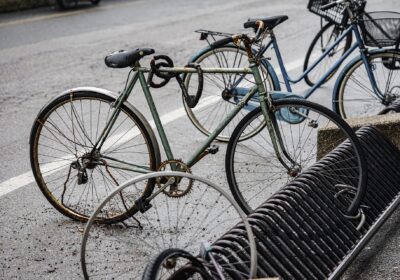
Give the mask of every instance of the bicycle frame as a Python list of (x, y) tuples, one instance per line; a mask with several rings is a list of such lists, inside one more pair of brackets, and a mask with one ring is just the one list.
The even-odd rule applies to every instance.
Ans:
[[(203, 73), (252, 74), (256, 82), (255, 86), (249, 89), (242, 99), (220, 123), (217, 127), (207, 138), (203, 143), (185, 163), (191, 167), (207, 154), (207, 149), (211, 143), (244, 106), (253, 98), (257, 92), (259, 99), (271, 137), (276, 154), (285, 167), (289, 168), (284, 162), (279, 153), (280, 150), (286, 158), (287, 156), (279, 131), (271, 118), (268, 106), (265, 101), (267, 93), (264, 87), (257, 64), (253, 63), (247, 68), (202, 68)], [(138, 80), (141, 86), (150, 110), (168, 160), (175, 159), (159, 115), (144, 74), (150, 72), (150, 68), (141, 67), (138, 63), (134, 69), (135, 73), (128, 83), (128, 85), (115, 102), (113, 111), (106, 126), (103, 130), (93, 148), (91, 153), (101, 149), (113, 126), (119, 114), (121, 105), (126, 101)], [(152, 171), (146, 166), (141, 166), (128, 162), (109, 158), (126, 166), (121, 166), (108, 163), (108, 166), (142, 173), (148, 173)], [(164, 68), (159, 70), (164, 73), (197, 73), (196, 69), (190, 68)], [(288, 157), (289, 162), (294, 161)], [(281, 148), (279, 151), (278, 144)]]
[[(345, 30), (316, 60), (297, 78), (291, 78), (287, 72), (285, 65), (282, 58), (278, 43), (273, 31), (270, 31), (270, 36), (271, 40), (266, 44), (260, 47), (258, 54), (258, 57), (262, 57), (263, 55), (268, 49), (273, 48), (275, 53), (287, 92), (293, 92), (290, 84), (296, 84), (301, 81), (324, 59), (352, 32), (354, 33), (356, 40), (354, 44), (340, 57), (314, 85), (304, 93), (301, 97), (306, 99), (312, 95), (324, 82), (326, 78), (330, 76), (355, 49), (360, 48), (360, 55), (364, 64), (375, 95), (383, 101), (384, 96), (378, 87), (373, 73), (367, 57), (368, 49), (365, 48), (363, 41), (358, 28), (358, 21), (354, 19)], [(237, 91), (239, 96), (244, 92), (240, 89)]]

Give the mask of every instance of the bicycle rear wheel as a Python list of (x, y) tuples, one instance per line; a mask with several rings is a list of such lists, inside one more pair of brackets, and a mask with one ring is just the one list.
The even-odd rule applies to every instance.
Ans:
[[(236, 74), (218, 74), (204, 73), (203, 95), (195, 108), (189, 108), (185, 102), (183, 102), (188, 116), (198, 130), (208, 137), (211, 133), (236, 105), (254, 84), (254, 79), (252, 75)], [(205, 68), (239, 68), (248, 67), (249, 64), (247, 54), (243, 49), (233, 46), (226, 46), (216, 49), (211, 49), (200, 56), (193, 62), (199, 64)], [(253, 102), (245, 106), (244, 110), (240, 111), (216, 138), (217, 140), (227, 142), (229, 139), (234, 129), (247, 112), (258, 106), (258, 98)], [(190, 94), (196, 92), (198, 83), (196, 74), (189, 73), (185, 77), (185, 84)], [(262, 63), (260, 68), (266, 89), (270, 91), (274, 89), (274, 84), (271, 77)], [(252, 131), (242, 137), (251, 137)]]
[[(40, 189), (48, 201), (60, 212), (67, 217), (80, 221), (86, 221), (99, 203), (121, 183), (139, 174), (133, 167), (142, 166), (142, 172), (156, 169), (160, 159), (157, 141), (150, 127), (140, 113), (130, 106), (123, 104), (120, 112), (101, 150), (92, 153), (92, 149), (110, 118), (115, 98), (109, 95), (93, 91), (79, 91), (61, 95), (53, 100), (41, 110), (33, 125), (30, 138), (30, 157), (33, 174)], [(150, 194), (155, 182), (149, 181), (137, 189), (126, 189), (120, 196), (120, 202), (103, 211), (98, 217), (101, 222), (109, 223), (122, 220), (136, 211), (135, 207), (126, 208), (125, 197), (129, 197), (131, 193)]]
[[(236, 201), (246, 213), (250, 213), (277, 191), (295, 178), (300, 176), (314, 165), (319, 160), (341, 143), (349, 149), (349, 156), (344, 161), (328, 163), (322, 174), (328, 177), (336, 185), (342, 185), (351, 186), (357, 189), (357, 193), (346, 202), (346, 211), (355, 213), (364, 194), (366, 182), (366, 167), (361, 147), (356, 136), (349, 126), (336, 114), (324, 107), (304, 100), (288, 99), (274, 102), (275, 113), (273, 115), (282, 138), (282, 144), (292, 162), (283, 157), (285, 163), (290, 169), (285, 168), (277, 156), (272, 144), (271, 136), (266, 126), (256, 135), (244, 141), (239, 141), (241, 135), (253, 127), (265, 121), (264, 116), (259, 108), (249, 113), (236, 128), (228, 145), (226, 156), (226, 172), (230, 188)], [(341, 165), (349, 163), (353, 164), (345, 170)], [(282, 150), (278, 153), (283, 156)], [(331, 189), (333, 193), (337, 190)]]
[(384, 50), (372, 53), (368, 56), (369, 66), (375, 78), (377, 88), (383, 96), (377, 96), (369, 78), (365, 65), (360, 57), (344, 70), (340, 76), (335, 87), (333, 102), (335, 111), (344, 118), (349, 118), (371, 116), (377, 115), (388, 106), (392, 105), (396, 100), (400, 100), (400, 51), (392, 50)]
[[(241, 247), (240, 251), (230, 251), (233, 256), (245, 250), (250, 256), (248, 261), (243, 263), (246, 269), (234, 272), (241, 274), (243, 279), (250, 279), (254, 276), (256, 268), (256, 255), (254, 239), (249, 225), (243, 212), (233, 199), (221, 189), (209, 181), (188, 173), (178, 172), (157, 172), (140, 176), (128, 181), (122, 185), (105, 199), (94, 212), (85, 228), (81, 249), (81, 264), (85, 279), (102, 279), (106, 278), (119, 279), (141, 279), (146, 266), (153, 257), (166, 249), (175, 248), (184, 250), (194, 256), (200, 255), (200, 241), (206, 241), (211, 244), (217, 240), (237, 223), (242, 222), (245, 229), (243, 235), (239, 237), (247, 246)], [(118, 192), (150, 179), (156, 180), (159, 188), (152, 196), (142, 202), (142, 210), (121, 224), (107, 225), (98, 225), (95, 221), (105, 208), (118, 198)], [(182, 196), (171, 196), (172, 192), (164, 184), (172, 179), (179, 183), (173, 187), (188, 191), (180, 192)], [(140, 197), (131, 196), (130, 202), (137, 202)]]
[[(312, 41), (310, 46), (306, 54), (303, 69), (305, 71), (311, 66), (314, 60), (322, 55), (325, 50), (334, 43), (337, 38), (339, 38), (342, 33), (343, 29), (331, 22), (330, 22), (325, 25), (322, 28), (317, 34)], [(329, 55), (322, 60), (312, 71), (305, 76), (305, 81), (309, 86), (313, 86), (342, 55), (350, 48), (352, 41), (352, 33), (348, 33), (350, 34), (334, 48)], [(325, 83), (333, 77), (340, 65), (322, 82)]]

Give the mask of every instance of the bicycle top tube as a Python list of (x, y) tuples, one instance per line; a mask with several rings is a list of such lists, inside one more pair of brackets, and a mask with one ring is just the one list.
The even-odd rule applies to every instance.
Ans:
[[(313, 62), (311, 66), (310, 66), (296, 78), (291, 78), (287, 72), (283, 59), (280, 52), (278, 43), (274, 35), (271, 39), (276, 58), (277, 58), (282, 75), (286, 85), (289, 83), (291, 84), (295, 84), (303, 80), (307, 74), (308, 74), (317, 66), (321, 63), (323, 59), (329, 55), (335, 47), (336, 48), (351, 32), (355, 32), (354, 28), (358, 28), (356, 23), (351, 23), (348, 27), (324, 52)], [(336, 61), (334, 65), (336, 66), (340, 65), (343, 61), (343, 56)], [(329, 69), (326, 73), (329, 77), (330, 73), (337, 67), (333, 67), (333, 69)], [(358, 41), (354, 44), (358, 44), (355, 46), (357, 47), (361, 44)], [(322, 81), (315, 83), (321, 85)]]
[[(252, 70), (248, 67), (242, 68), (204, 68), (202, 67), (201, 69), (203, 73), (225, 73), (230, 74), (228, 73), (236, 74), (234, 73), (243, 74), (251, 74)], [(158, 70), (162, 73), (197, 73), (197, 71), (195, 68), (185, 67), (163, 67)], [(133, 69), (140, 72), (147, 73), (151, 71), (151, 69), (147, 67), (139, 67), (135, 69)]]

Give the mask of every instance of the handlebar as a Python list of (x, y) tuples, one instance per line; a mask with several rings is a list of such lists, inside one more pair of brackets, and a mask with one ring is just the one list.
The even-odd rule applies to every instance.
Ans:
[(261, 20), (258, 20), (254, 21), (249, 21), (243, 24), (245, 28), (252, 28), (250, 27), (257, 28), (257, 30), (255, 36), (255, 37), (250, 39), (246, 34), (238, 34), (234, 35), (218, 40), (209, 46), (213, 49), (221, 47), (225, 45), (233, 42), (239, 39), (243, 39), (248, 41), (249, 43), (253, 43), (253, 42), (258, 40), (264, 30), (265, 26), (264, 22)]
[(338, 0), (334, 1), (325, 5), (321, 6), (321, 10), (324, 11), (328, 10), (340, 4), (343, 4), (347, 2), (349, 4), (356, 4), (356, 1), (350, 0)]
[(324, 11), (328, 10), (338, 5), (342, 5), (345, 9), (351, 18), (354, 18), (363, 13), (365, 8), (366, 2), (366, 0), (337, 0), (332, 2), (325, 5), (321, 6), (320, 10)]
[(365, 6), (367, 2), (366, 0), (335, 0), (337, 1), (332, 1), (331, 3), (324, 5), (320, 7), (321, 11), (325, 11), (330, 9), (338, 5), (341, 5), (341, 9), (343, 6), (343, 13), (347, 13), (347, 16), (352, 20), (359, 16), (363, 14), (365, 10)]
[(325, 5), (321, 6), (321, 10), (324, 11), (328, 10), (336, 6), (337, 5), (338, 5), (337, 1), (335, 1), (330, 3), (329, 3)]

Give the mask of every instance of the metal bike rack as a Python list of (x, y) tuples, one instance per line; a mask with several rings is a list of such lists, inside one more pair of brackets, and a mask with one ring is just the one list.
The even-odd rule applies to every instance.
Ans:
[(392, 104), (388, 106), (379, 113), (379, 115), (388, 114), (386, 113), (392, 112), (399, 113), (400, 111), (400, 99), (396, 99), (398, 100), (395, 100)]
[[(400, 151), (395, 147), (376, 129), (371, 126), (367, 126), (360, 129), (357, 133), (365, 151), (368, 162), (368, 189), (362, 204), (366, 219), (362, 228), (357, 231), (357, 221), (352, 221), (346, 218), (339, 209), (337, 200), (328, 189), (333, 187), (331, 175), (324, 176), (322, 170), (330, 169), (334, 166), (341, 166), (340, 170), (335, 175), (339, 176), (348, 171), (353, 163), (341, 159), (348, 157), (349, 151), (341, 145), (314, 165), (309, 171), (294, 180), (275, 194), (248, 217), (257, 240), (258, 260), (258, 277), (278, 277), (282, 279), (337, 279), (398, 206), (400, 201)], [(227, 262), (240, 271), (247, 271), (248, 255), (246, 242), (243, 227), (239, 224), (212, 245), (214, 250), (227, 258), (218, 260)], [(236, 254), (231, 252), (242, 252)]]

